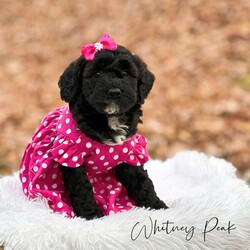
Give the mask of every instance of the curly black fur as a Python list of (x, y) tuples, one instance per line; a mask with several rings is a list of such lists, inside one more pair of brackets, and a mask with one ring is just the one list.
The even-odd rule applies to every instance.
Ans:
[[(100, 142), (110, 144), (119, 143), (131, 137), (136, 133), (138, 125), (141, 121), (142, 112), (141, 107), (148, 95), (153, 85), (154, 79), (154, 75), (147, 69), (147, 65), (137, 56), (133, 55), (125, 47), (119, 46), (116, 51), (99, 51), (96, 55), (94, 61), (86, 61), (82, 56), (68, 66), (60, 78), (59, 83), (61, 98), (69, 103), (70, 109), (80, 129), (89, 137)], [(91, 185), (88, 180), (84, 166), (77, 168), (70, 168), (61, 166), (63, 179), (75, 212), (78, 216), (90, 219), (103, 216), (94, 199)], [(126, 164), (120, 164), (115, 169), (117, 179), (122, 182), (126, 189), (129, 197), (135, 201), (138, 206), (158, 209), (167, 207), (157, 196), (154, 190), (153, 183), (149, 178), (146, 170), (141, 166), (137, 167)]]

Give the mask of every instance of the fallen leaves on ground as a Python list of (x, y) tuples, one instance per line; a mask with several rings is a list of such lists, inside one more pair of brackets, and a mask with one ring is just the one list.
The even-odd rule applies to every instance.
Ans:
[(26, 145), (44, 115), (52, 109), (63, 104), (60, 100), (57, 85), (58, 78), (69, 63), (80, 55), (79, 49), (82, 44), (94, 42), (105, 32), (111, 33), (115, 40), (143, 58), (156, 77), (155, 85), (144, 107), (144, 125), (139, 128), (148, 138), (151, 157), (165, 159), (182, 150), (198, 150), (218, 157), (222, 157), (233, 163), (239, 170), (240, 174), (250, 177), (250, 95), (249, 91), (250, 57), (250, 2), (246, 0), (209, 1), (201, 0), (169, 0), (153, 1), (153, 0), (117, 2), (109, 0), (105, 1), (56, 0), (52, 2), (48, 0), (25, 0), (17, 2), (2, 0), (0, 12), (0, 80), (1, 84), (0, 95), (0, 123), (1, 127), (0, 136), (0, 168), (9, 172), (17, 169)]

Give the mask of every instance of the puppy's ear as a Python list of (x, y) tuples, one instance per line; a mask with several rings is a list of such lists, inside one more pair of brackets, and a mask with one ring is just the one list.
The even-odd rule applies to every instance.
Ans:
[(143, 104), (153, 86), (153, 85), (155, 78), (154, 74), (148, 70), (147, 65), (137, 56), (133, 56), (134, 62), (135, 62), (137, 66), (139, 71), (138, 88), (139, 100), (140, 104)]
[(79, 90), (81, 86), (83, 70), (86, 64), (86, 62), (82, 56), (76, 60), (71, 63), (65, 70), (61, 76), (59, 80), (58, 87), (59, 85), (60, 91), (61, 99), (69, 103), (73, 101), (79, 91)]

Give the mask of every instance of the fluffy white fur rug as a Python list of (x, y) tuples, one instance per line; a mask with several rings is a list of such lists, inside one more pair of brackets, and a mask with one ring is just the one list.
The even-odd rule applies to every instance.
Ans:
[(244, 182), (236, 178), (234, 167), (226, 161), (195, 152), (185, 152), (178, 154), (173, 158), (164, 162), (156, 161), (150, 161), (146, 166), (158, 194), (170, 208), (169, 210), (151, 211), (142, 208), (109, 216), (104, 218), (91, 221), (86, 221), (80, 218), (68, 219), (60, 215), (51, 213), (42, 200), (34, 202), (29, 201), (23, 196), (17, 174), (0, 179), (0, 244), (5, 245), (5, 250), (12, 249), (36, 249), (49, 250), (56, 249), (60, 250), (105, 249), (170, 249), (190, 249), (230, 249), (245, 250), (250, 249), (250, 189)]

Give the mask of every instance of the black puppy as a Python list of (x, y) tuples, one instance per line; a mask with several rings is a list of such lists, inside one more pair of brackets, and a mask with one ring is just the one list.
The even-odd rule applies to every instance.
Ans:
[[(121, 143), (131, 137), (136, 133), (138, 124), (142, 122), (140, 118), (142, 115), (141, 106), (148, 95), (153, 85), (154, 79), (154, 75), (147, 69), (147, 65), (138, 57), (122, 46), (118, 46), (116, 50), (101, 50), (96, 53), (94, 60), (89, 61), (85, 60), (82, 56), (70, 64), (60, 78), (59, 84), (61, 96), (63, 100), (69, 103), (70, 110), (76, 122), (80, 129), (85, 135), (94, 140), (106, 144), (114, 144)], [(131, 166), (125, 163), (121, 163), (115, 167), (115, 176), (125, 187), (129, 197), (134, 200), (137, 206), (155, 209), (168, 208), (156, 195), (153, 184), (143, 166)], [(103, 216), (103, 215), (94, 198), (92, 187), (87, 177), (84, 165), (76, 168), (61, 167), (64, 182), (72, 205), (77, 216), (83, 217), (89, 219)]]
[(154, 76), (147, 68), (146, 64), (137, 56), (133, 55), (125, 48), (116, 44), (109, 35), (105, 34), (96, 44), (82, 46), (82, 56), (71, 64), (60, 77), (59, 84), (62, 99), (70, 105), (53, 110), (45, 117), (27, 146), (20, 167), (20, 178), (24, 194), (31, 199), (39, 197), (45, 198), (49, 207), (55, 212), (71, 217), (75, 215), (88, 219), (128, 210), (135, 206), (157, 209), (168, 207), (157, 197), (152, 183), (143, 167), (144, 163), (148, 161), (149, 156), (146, 147), (146, 141), (145, 137), (136, 133), (138, 124), (142, 115), (141, 106), (153, 86)]

